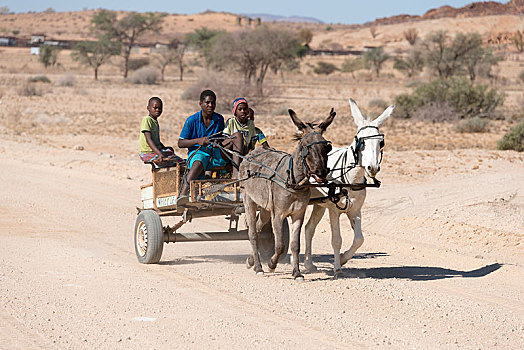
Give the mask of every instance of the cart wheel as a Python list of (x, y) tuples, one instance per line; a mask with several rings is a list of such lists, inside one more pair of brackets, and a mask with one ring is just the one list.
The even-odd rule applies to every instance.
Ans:
[[(264, 262), (268, 262), (275, 252), (275, 244), (274, 237), (270, 220), (263, 228), (259, 235), (258, 247), (261, 260)], [(287, 219), (284, 219), (282, 227), (283, 231), (283, 237), (285, 249), (283, 254), (280, 256), (279, 261), (280, 263), (284, 262), (286, 258), (288, 253), (289, 243), (289, 227)]]
[(163, 236), (163, 229), (161, 220), (158, 214), (152, 210), (143, 210), (138, 216), (136, 220), (135, 227), (134, 242), (136, 255), (139, 262), (145, 264), (159, 263), (163, 250), (163, 245), (164, 241)]

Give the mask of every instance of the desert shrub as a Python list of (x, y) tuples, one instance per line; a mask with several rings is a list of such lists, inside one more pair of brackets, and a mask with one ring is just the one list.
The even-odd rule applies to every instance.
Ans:
[(155, 84), (160, 78), (160, 74), (157, 68), (151, 66), (147, 66), (139, 69), (133, 72), (126, 80), (134, 84)]
[(35, 82), (48, 83), (52, 82), (50, 80), (47, 76), (43, 76), (42, 75), (38, 76), (31, 77), (27, 80), (30, 82), (37, 83)]
[(416, 111), (423, 106), (446, 104), (454, 108), (457, 114), (461, 116), (478, 116), (493, 117), (498, 106), (503, 104), (504, 98), (504, 94), (493, 88), (490, 89), (487, 85), (475, 85), (463, 78), (453, 78), (449, 79), (437, 79), (425, 84), (420, 85), (410, 94), (403, 94), (396, 96), (395, 101), (397, 106), (396, 117), (407, 118), (414, 116)]
[(131, 71), (135, 71), (150, 64), (150, 62), (149, 58), (145, 57), (141, 57), (143, 58), (130, 58), (128, 64), (128, 70)]
[(374, 99), (369, 102), (368, 107), (372, 109), (385, 109), (389, 106), (387, 102), (381, 99)]
[(522, 71), (521, 71), (519, 75), (519, 79), (521, 83), (524, 83), (524, 70)]
[(19, 87), (17, 91), (19, 96), (42, 96), (43, 93), (41, 89), (34, 83), (26, 83)]
[(334, 64), (322, 61), (318, 61), (320, 62), (317, 62), (317, 66), (313, 69), (314, 73), (328, 75), (339, 69), (334, 65)]
[(478, 117), (474, 117), (470, 118), (467, 118), (460, 121), (454, 126), (454, 130), (460, 133), (479, 133), (486, 132), (488, 124), (489, 124), (487, 119)]
[(519, 152), (524, 151), (524, 122), (520, 122), (522, 123), (516, 125), (509, 130), (498, 143), (497, 148), (500, 150), (515, 150)]
[(72, 74), (65, 74), (57, 79), (56, 81), (56, 85), (59, 86), (65, 86), (69, 87), (74, 86), (76, 80), (74, 75)]
[[(217, 96), (217, 110), (220, 114), (220, 111), (230, 114), (232, 101), (238, 97), (244, 97), (248, 99), (250, 106), (254, 106), (261, 105), (263, 101), (265, 101), (267, 95), (260, 95), (254, 84), (240, 84), (235, 80), (231, 79), (231, 76), (223, 73), (209, 73), (204, 76), (199, 78), (197, 82), (190, 86), (182, 93), (181, 98), (185, 100), (199, 101), (200, 94), (203, 90), (208, 89), (214, 91)], [(266, 94), (270, 91), (270, 87), (266, 87), (265, 90)]]

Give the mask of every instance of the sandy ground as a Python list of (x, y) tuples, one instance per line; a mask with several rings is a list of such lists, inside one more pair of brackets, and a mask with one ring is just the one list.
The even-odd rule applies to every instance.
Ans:
[[(481, 150), (431, 151), (387, 151), (379, 178), (384, 182), (381, 189), (370, 189), (363, 213), (364, 245), (344, 268), (342, 279), (332, 279), (332, 256), (327, 218), (322, 221), (313, 242), (313, 254), (320, 271), (306, 276), (304, 284), (292, 281), (290, 264), (279, 264), (277, 271), (258, 278), (252, 270), (246, 270), (244, 262), (250, 250), (248, 241), (180, 243), (166, 245), (160, 265), (140, 265), (134, 255), (133, 236), (136, 207), (140, 205), (139, 186), (150, 179), (149, 169), (127, 154), (108, 153), (90, 149), (73, 150), (74, 139), (64, 148), (24, 137), (5, 134), (0, 142), (0, 180), (3, 185), (0, 206), (0, 349), (77, 348), (93, 349), (258, 348), (294, 347), (307, 348), (486, 348), (517, 349), (524, 348), (524, 155), (516, 153)], [(187, 231), (217, 230), (227, 226), (226, 219), (197, 219), (181, 229)], [(344, 247), (349, 248), (349, 222), (343, 219)], [(128, 144), (131, 140), (99, 138), (99, 143)]]

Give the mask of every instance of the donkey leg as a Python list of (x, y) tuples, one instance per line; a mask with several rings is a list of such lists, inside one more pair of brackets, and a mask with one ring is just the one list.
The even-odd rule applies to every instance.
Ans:
[(361, 228), (361, 214), (360, 209), (358, 212), (352, 213), (347, 214), (353, 230), (354, 232), (354, 237), (353, 242), (349, 250), (345, 251), (341, 256), (341, 264), (343, 265), (349, 260), (353, 257), (357, 249), (362, 246), (364, 240)]
[(340, 211), (334, 206), (329, 206), (329, 215), (331, 231), (331, 242), (334, 253), (334, 278), (337, 279), (341, 274), (341, 256), (340, 252), (342, 244), (342, 239), (340, 229)]
[(292, 274), (295, 280), (303, 282), (304, 278), (300, 272), (299, 265), (300, 240), (300, 233), (304, 218), (305, 210), (303, 213), (297, 214), (292, 216), (292, 234), (290, 242), (290, 246), (292, 254), (291, 263), (293, 270)]
[(274, 272), (278, 263), (279, 258), (284, 252), (285, 248), (283, 240), (282, 228), (283, 224), (283, 220), (282, 216), (278, 214), (274, 214), (271, 219), (272, 223), (272, 227), (274, 236), (275, 246), (275, 252), (269, 261), (268, 265), (270, 272)]
[[(259, 237), (261, 231), (264, 226), (270, 219), (270, 214), (268, 211), (261, 209), (259, 213), (261, 213), (260, 214), (256, 223), (256, 227), (257, 237)], [(252, 253), (247, 259), (246, 262), (246, 267), (249, 269), (253, 267), (254, 265), (254, 258)]]
[(326, 208), (318, 205), (314, 205), (312, 210), (311, 215), (305, 227), (305, 240), (306, 238), (305, 246), (305, 250), (304, 273), (313, 273), (317, 271), (317, 268), (314, 264), (312, 260), (312, 240), (315, 233), (315, 230), (323, 216)]
[(258, 233), (256, 229), (256, 204), (249, 198), (247, 194), (243, 194), (245, 195), (244, 202), (247, 224), (248, 228), (248, 234), (252, 249), (251, 255), (247, 260), (247, 264), (248, 268), (254, 265), (255, 272), (259, 275), (263, 275), (264, 274), (262, 266), (260, 260), (257, 243), (258, 241)]

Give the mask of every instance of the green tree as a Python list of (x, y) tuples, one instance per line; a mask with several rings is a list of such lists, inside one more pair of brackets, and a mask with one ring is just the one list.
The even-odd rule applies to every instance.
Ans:
[(299, 31), (298, 36), (303, 46), (309, 48), (309, 44), (310, 44), (313, 38), (313, 34), (310, 29), (306, 28), (304, 28)]
[(119, 20), (115, 12), (104, 10), (100, 10), (95, 13), (91, 21), (92, 25), (92, 29), (95, 34), (102, 35), (121, 42), (122, 48), (121, 54), (124, 59), (124, 70), (123, 75), (126, 79), (128, 75), (128, 64), (131, 51), (141, 36), (148, 32), (156, 32), (160, 31), (162, 22), (165, 15), (164, 13), (160, 14), (148, 13), (143, 14), (134, 12), (128, 14)]
[(214, 41), (221, 35), (225, 33), (224, 31), (211, 30), (206, 27), (201, 28), (197, 29), (193, 32), (187, 34), (184, 41), (186, 42), (187, 46), (198, 49), (208, 66), (211, 60), (210, 53), (213, 41)]
[(421, 51), (417, 49), (412, 49), (409, 54), (406, 58), (396, 57), (394, 63), (393, 68), (403, 72), (409, 77), (411, 77), (422, 71), (424, 66), (424, 61), (423, 56)]
[(497, 63), (497, 59), (492, 54), (491, 50), (483, 47), (482, 39), (479, 33), (457, 33), (452, 40), (445, 31), (438, 31), (429, 34), (423, 44), (426, 54), (425, 60), (428, 67), (435, 72), (442, 78), (448, 78), (455, 75), (468, 74), (471, 81), (475, 80), (480, 67), (484, 65), (484, 71), (488, 65), (488, 73), (492, 65)]
[(244, 82), (247, 84), (254, 81), (257, 87), (257, 91), (261, 96), (263, 93), (263, 83), (269, 69), (276, 71), (280, 70), (292, 61), (299, 59), (303, 53), (302, 46), (300, 40), (295, 33), (285, 30), (260, 26), (253, 30), (220, 35), (213, 40), (210, 51), (210, 62), (213, 67), (220, 69), (233, 69), (239, 71), (244, 77)]
[(391, 57), (386, 53), (385, 53), (382, 47), (377, 47), (366, 51), (363, 56), (365, 62), (368, 68), (372, 69), (375, 73), (377, 77), (379, 77), (380, 71), (384, 62), (388, 60)]
[(61, 50), (61, 48), (57, 46), (44, 44), (40, 46), (39, 57), (39, 61), (47, 68), (50, 66), (54, 66), (58, 61), (58, 57), (59, 53)]
[(354, 71), (355, 72), (365, 68), (365, 63), (362, 58), (346, 58), (343, 62), (341, 66), (341, 71), (351, 73), (352, 77), (355, 79)]
[(120, 54), (121, 50), (121, 43), (111, 41), (106, 37), (102, 37), (97, 41), (86, 41), (75, 44), (72, 49), (71, 55), (74, 60), (80, 62), (84, 65), (89, 66), (94, 69), (94, 79), (98, 80), (98, 71), (100, 66), (108, 61), (111, 56)]
[(328, 75), (334, 72), (339, 69), (334, 65), (334, 64), (322, 61), (319, 61), (313, 71), (315, 72), (313, 73), (319, 74)]
[(512, 41), (518, 52), (524, 52), (524, 45), (523, 34), (521, 31), (517, 30), (512, 39)]

